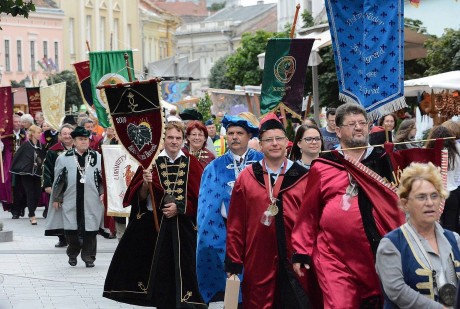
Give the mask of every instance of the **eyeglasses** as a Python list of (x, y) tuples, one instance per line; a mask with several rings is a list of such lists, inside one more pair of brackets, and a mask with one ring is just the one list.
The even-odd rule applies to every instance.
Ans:
[(353, 122), (348, 124), (344, 124), (340, 126), (343, 127), (348, 127), (349, 129), (353, 129), (358, 125), (363, 128), (368, 128), (369, 122), (365, 121), (360, 121), (356, 122)]
[(313, 141), (318, 142), (322, 141), (321, 140), (321, 137), (306, 137), (302, 139), (305, 141), (305, 142), (311, 144), (309, 143), (313, 143)]
[(275, 140), (278, 144), (279, 143), (285, 140), (286, 138), (287, 137), (283, 137), (277, 136), (278, 137), (273, 137), (261, 140), (261, 142), (269, 144), (273, 144)]
[(420, 202), (425, 202), (429, 199), (434, 202), (436, 202), (440, 200), (441, 196), (437, 193), (434, 193), (430, 194), (422, 194), (416, 195), (416, 196), (412, 198), (408, 197), (408, 199), (414, 199)]

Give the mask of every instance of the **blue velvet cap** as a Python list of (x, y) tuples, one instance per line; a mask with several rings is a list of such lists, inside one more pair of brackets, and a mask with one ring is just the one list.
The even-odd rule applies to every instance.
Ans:
[(223, 127), (224, 126), (227, 131), (228, 127), (235, 126), (239, 126), (243, 128), (249, 133), (251, 133), (253, 137), (257, 137), (259, 132), (259, 128), (251, 123), (251, 122), (239, 116), (225, 115), (222, 120)]

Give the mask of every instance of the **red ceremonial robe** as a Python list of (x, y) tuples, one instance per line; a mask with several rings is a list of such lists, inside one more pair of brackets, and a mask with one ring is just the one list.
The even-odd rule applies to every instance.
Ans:
[[(365, 192), (360, 188), (357, 196), (351, 199), (351, 204), (343, 204), (342, 200), (349, 182), (348, 172), (333, 155), (329, 153), (328, 160), (315, 160), (309, 172), (308, 181), (308, 188), (304, 197), (292, 235), (292, 240), (295, 253), (293, 257), (293, 262), (306, 263), (314, 267), (323, 293), (325, 308), (341, 308), (345, 309), (366, 308), (381, 308), (383, 303), (379, 279), (375, 270), (375, 251), (381, 238), (377, 226), (382, 226), (375, 215), (375, 207), (397, 207), (397, 205), (387, 205), (383, 199), (381, 205), (372, 205)], [(362, 163), (380, 175), (390, 179), (390, 170), (384, 157), (384, 150), (376, 148)], [(396, 223), (400, 218), (395, 218)]]
[(313, 280), (307, 277), (297, 278), (293, 271), (290, 257), (293, 252), (291, 242), (291, 232), (305, 191), (307, 179), (307, 169), (295, 162), (286, 172), (281, 186), (277, 204), (279, 211), (269, 227), (261, 223), (261, 219), (269, 204), (269, 198), (264, 183), (262, 165), (258, 162), (243, 170), (236, 181), (231, 197), (227, 224), (226, 271), (232, 273), (241, 273), (244, 265), (242, 288), (243, 307), (249, 309), (266, 308), (310, 308), (307, 294), (313, 294), (309, 285)]
[[(154, 226), (152, 211), (146, 209), (146, 200), (139, 202), (138, 191), (143, 182), (143, 175), (141, 166), (137, 171), (125, 195), (124, 204), (132, 206), (129, 224), (114, 254), (105, 282), (103, 296), (121, 302), (137, 305), (169, 309), (180, 308), (207, 308), (199, 293), (195, 270), (196, 252), (196, 216), (199, 187), (203, 170), (199, 162), (192, 156), (180, 156), (174, 163), (166, 165), (166, 157), (158, 157), (152, 173), (153, 192), (161, 230), (157, 233)], [(178, 215), (167, 219), (162, 213), (163, 199), (168, 188), (167, 181), (160, 181), (167, 174), (177, 185), (170, 184), (169, 188), (175, 191), (176, 204), (178, 208)]]

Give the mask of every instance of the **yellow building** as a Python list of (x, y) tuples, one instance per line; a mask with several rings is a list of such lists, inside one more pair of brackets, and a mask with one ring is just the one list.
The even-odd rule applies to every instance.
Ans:
[(65, 15), (64, 26), (64, 40), (63, 44), (64, 52), (64, 69), (72, 70), (71, 64), (89, 59), (88, 50), (88, 45), (91, 51), (117, 50), (132, 49), (133, 53), (134, 68), (137, 72), (142, 70), (142, 45), (140, 32), (139, 9), (139, 0), (55, 0), (58, 6), (63, 10)]
[(157, 6), (153, 0), (140, 0), (140, 18), (143, 48), (143, 63), (146, 68), (149, 63), (169, 57), (174, 56), (176, 47), (174, 35), (177, 28), (180, 24), (180, 18)]

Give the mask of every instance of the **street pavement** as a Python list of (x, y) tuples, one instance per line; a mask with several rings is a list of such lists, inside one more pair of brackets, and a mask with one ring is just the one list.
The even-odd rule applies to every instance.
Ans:
[(0, 207), (0, 220), (4, 225), (3, 231), (13, 230), (13, 241), (0, 243), (0, 309), (38, 309), (42, 308), (51, 309), (80, 309), (89, 308), (94, 309), (99, 308), (103, 309), (126, 308), (146, 308), (116, 302), (102, 297), (104, 282), (111, 259), (118, 243), (117, 239), (106, 239), (97, 235), (97, 254), (94, 268), (86, 268), (79, 255), (77, 266), (71, 267), (68, 263), (68, 259), (65, 248), (54, 248), (59, 238), (44, 236), (45, 220), (42, 215), (43, 207), (36, 210), (38, 225), (32, 226), (28, 220), (27, 216), (16, 220), (11, 219), (11, 214)]

